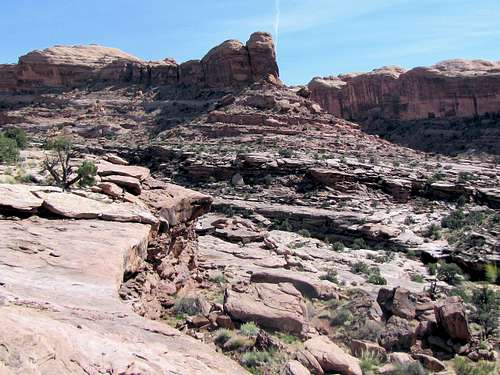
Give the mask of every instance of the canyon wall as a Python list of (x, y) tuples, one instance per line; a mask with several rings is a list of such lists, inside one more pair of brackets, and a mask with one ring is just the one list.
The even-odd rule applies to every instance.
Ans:
[(400, 121), (434, 118), (451, 118), (476, 116), (500, 111), (500, 62), (492, 62), (481, 60), (448, 60), (429, 67), (419, 67), (407, 71), (398, 67), (385, 67), (368, 73), (343, 75), (322, 78), (316, 77), (308, 85), (313, 99), (334, 115), (349, 119), (361, 121), (380, 118)]
[(69, 89), (100, 84), (110, 84), (131, 83), (164, 86), (218, 89), (245, 87), (272, 74), (277, 79), (279, 75), (274, 46), (271, 35), (267, 33), (259, 32), (252, 34), (246, 45), (238, 41), (229, 40), (212, 49), (200, 60), (193, 60), (180, 64), (171, 59), (155, 62), (146, 62), (117, 49), (95, 45), (77, 46), (56, 46), (40, 51), (34, 51), (20, 57), (18, 64), (0, 65), (0, 92), (31, 93), (54, 89)]

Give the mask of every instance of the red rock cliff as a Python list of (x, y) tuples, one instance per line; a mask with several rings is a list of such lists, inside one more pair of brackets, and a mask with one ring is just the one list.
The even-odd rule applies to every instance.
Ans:
[(491, 62), (480, 60), (448, 60), (429, 67), (420, 67), (407, 71), (397, 67), (386, 67), (367, 73), (342, 75), (337, 77), (315, 78), (309, 83), (312, 98), (330, 112), (338, 116), (358, 120), (374, 118), (382, 118), (398, 120), (411, 120), (428, 118), (467, 117), (500, 111), (500, 62)]
[(0, 65), (0, 91), (9, 92), (34, 92), (53, 89), (67, 89), (100, 83), (139, 83), (170, 86), (182, 86), (219, 89), (244, 87), (270, 75), (278, 77), (279, 73), (276, 62), (274, 46), (271, 35), (267, 33), (259, 32), (252, 34), (246, 45), (238, 41), (229, 40), (212, 49), (202, 60), (192, 60), (179, 65), (174, 60), (168, 59), (157, 62), (146, 62), (117, 49), (95, 45), (79, 46), (57, 46), (40, 51), (33, 51), (21, 57), (18, 64), (10, 65)]

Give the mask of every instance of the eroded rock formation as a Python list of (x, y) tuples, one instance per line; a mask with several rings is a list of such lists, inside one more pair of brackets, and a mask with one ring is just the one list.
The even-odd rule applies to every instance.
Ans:
[(258, 32), (251, 35), (246, 45), (236, 40), (228, 40), (209, 51), (203, 59), (189, 61), (180, 65), (170, 58), (162, 61), (146, 62), (117, 49), (95, 45), (77, 46), (55, 46), (44, 50), (31, 52), (21, 57), (17, 65), (0, 65), (0, 92), (38, 92), (53, 89), (69, 89), (100, 84), (119, 84), (130, 83), (178, 87), (188, 87), (217, 89), (240, 88), (272, 75), (277, 78), (279, 73), (275, 58), (274, 45), (270, 34)]
[(500, 62), (492, 62), (480, 60), (448, 60), (429, 67), (419, 67), (407, 71), (398, 67), (385, 67), (368, 73), (339, 75), (338, 77), (314, 78), (309, 84), (312, 99), (318, 102), (328, 111), (338, 116), (356, 120), (362, 120), (373, 117), (402, 120), (411, 120), (429, 118), (458, 117), (467, 117), (500, 111)]

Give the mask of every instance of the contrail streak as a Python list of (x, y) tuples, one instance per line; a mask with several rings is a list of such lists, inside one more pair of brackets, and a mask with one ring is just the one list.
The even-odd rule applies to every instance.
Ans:
[(280, 0), (275, 0), (275, 9), (276, 13), (275, 24), (274, 23), (275, 29), (275, 47), (277, 50), (278, 46), (279, 40), (279, 36), (280, 16)]

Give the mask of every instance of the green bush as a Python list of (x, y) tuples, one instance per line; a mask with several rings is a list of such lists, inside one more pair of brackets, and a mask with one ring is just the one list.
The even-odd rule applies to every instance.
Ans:
[(27, 135), (23, 129), (15, 127), (7, 129), (1, 134), (6, 138), (13, 139), (16, 143), (18, 148), (22, 149), (26, 148), (28, 141)]
[(360, 359), (360, 362), (359, 362), (362, 372), (363, 375), (373, 375), (377, 374), (378, 366), (379, 368), (380, 363), (377, 357), (374, 353), (370, 352), (363, 352)]
[(384, 277), (379, 274), (381, 273), (372, 273), (368, 275), (367, 282), (377, 285), (387, 285), (387, 281)]
[(437, 240), (441, 239), (442, 235), (441, 234), (441, 229), (438, 225), (434, 224), (430, 224), (425, 230), (423, 234), (425, 236), (423, 237), (434, 239), (432, 240)]
[(78, 182), (80, 186), (89, 186), (93, 185), (95, 181), (95, 177), (97, 173), (97, 167), (93, 162), (85, 160), (79, 167), (76, 172), (80, 179)]
[(15, 140), (0, 135), (0, 162), (9, 164), (14, 163), (19, 160), (20, 153), (19, 148)]
[(412, 274), (411, 276), (411, 280), (414, 282), (420, 283), (424, 283), (425, 281), (424, 277), (420, 274)]
[(444, 263), (439, 266), (437, 273), (438, 280), (444, 281), (451, 285), (459, 285), (463, 278), (463, 273), (460, 267), (453, 263)]
[(430, 263), (428, 264), (427, 265), (427, 269), (429, 274), (432, 275), (436, 275), (438, 267), (438, 264), (436, 263)]
[(332, 243), (332, 249), (337, 252), (343, 252), (345, 248), (344, 244), (340, 241), (339, 241)]
[(357, 323), (350, 329), (349, 334), (351, 338), (361, 340), (367, 340), (377, 342), (381, 334), (384, 330), (384, 326), (380, 323), (369, 319), (363, 320), (361, 319), (359, 322), (357, 319)]
[(339, 284), (339, 281), (337, 277), (337, 271), (333, 269), (329, 269), (325, 275), (320, 276), (320, 279), (329, 281), (336, 284)]
[(215, 332), (214, 341), (217, 345), (221, 346), (225, 344), (233, 335), (233, 331), (226, 329), (223, 328), (219, 329)]
[(196, 297), (182, 297), (176, 300), (173, 308), (173, 312), (178, 315), (187, 315), (191, 316), (196, 315), (202, 313), (202, 308), (200, 299)]
[(352, 249), (357, 250), (369, 248), (368, 247), (366, 243), (363, 238), (356, 238), (353, 242), (351, 246)]
[(266, 351), (256, 351), (250, 352), (245, 353), (241, 356), (240, 363), (244, 366), (249, 368), (253, 368), (271, 363), (273, 360), (273, 353)]
[(302, 229), (297, 232), (297, 233), (302, 236), (308, 238), (312, 237), (311, 236), (310, 232), (306, 229)]
[(481, 288), (473, 291), (472, 302), (476, 308), (476, 311), (474, 317), (476, 321), (478, 321), (482, 328), (484, 337), (494, 336), (497, 331), (500, 317), (500, 293), (487, 286)]
[(490, 283), (495, 283), (498, 277), (498, 270), (496, 264), (488, 264), (484, 266), (485, 277), (485, 281), (489, 282)]
[(362, 261), (358, 261), (352, 265), (351, 268), (351, 272), (355, 273), (356, 274), (369, 274), (370, 269), (369, 268), (368, 264)]
[(484, 361), (479, 361), (476, 365), (468, 361), (463, 357), (456, 357), (453, 364), (455, 369), (456, 375), (495, 375), (499, 373), (495, 371), (499, 370), (498, 369), (495, 363), (491, 363)]
[(353, 319), (353, 315), (352, 314), (348, 309), (344, 308), (342, 308), (335, 310), (331, 315), (331, 325), (334, 326), (340, 326), (345, 324)]
[(248, 322), (241, 325), (240, 330), (241, 334), (248, 337), (252, 337), (257, 336), (260, 330), (258, 326), (253, 322)]

